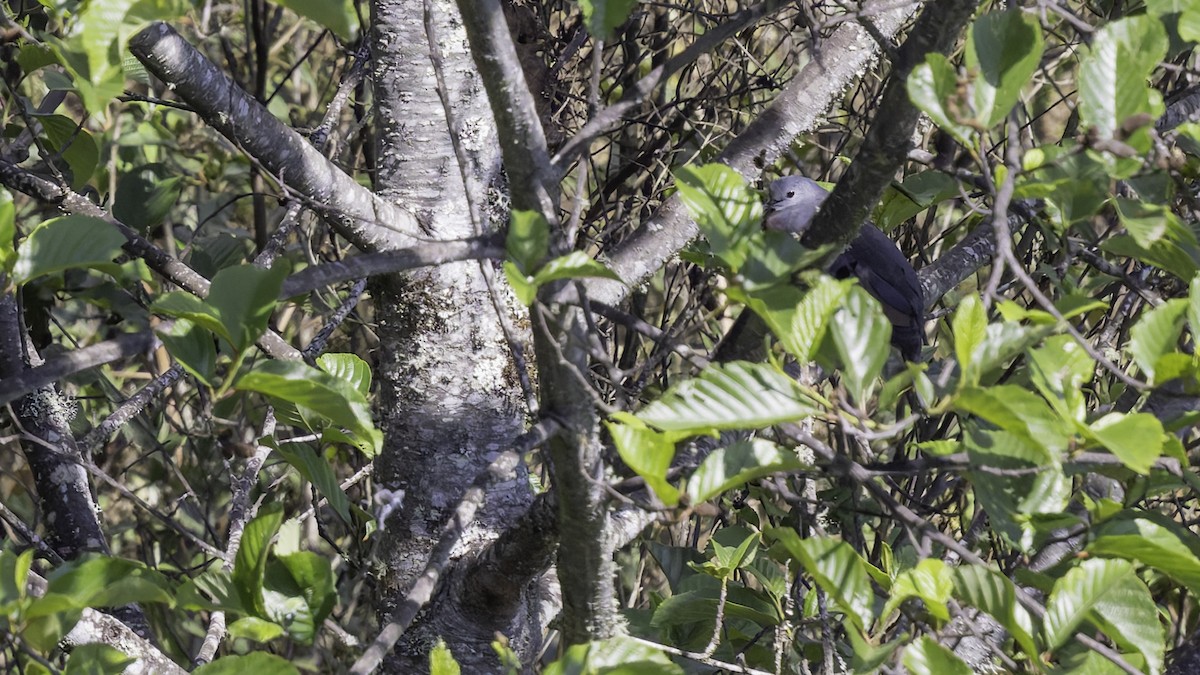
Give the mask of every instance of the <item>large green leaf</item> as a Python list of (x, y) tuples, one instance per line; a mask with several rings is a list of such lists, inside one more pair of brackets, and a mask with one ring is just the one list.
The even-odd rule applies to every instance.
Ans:
[(370, 365), (355, 354), (326, 352), (316, 359), (316, 363), (319, 368), (327, 373), (348, 382), (360, 393), (365, 397), (370, 395), (372, 374)]
[(704, 433), (714, 430), (756, 428), (803, 419), (815, 411), (812, 400), (803, 388), (785, 374), (768, 365), (745, 362), (734, 362), (728, 364), (711, 366), (699, 374), (672, 387), (657, 400), (646, 406), (637, 416), (645, 422), (663, 430)]
[(978, 73), (972, 83), (972, 100), (977, 122), (984, 128), (990, 128), (1002, 122), (1019, 99), (1022, 87), (1028, 83), (1039, 65), (1043, 48), (1040, 26), (1036, 17), (1017, 12), (1001, 11), (984, 15), (975, 20), (968, 32), (965, 60), (969, 71)]
[(256, 675), (300, 675), (300, 671), (290, 662), (278, 656), (264, 652), (255, 652), (239, 656), (235, 655), (225, 656), (210, 663), (200, 667), (193, 671), (193, 675), (245, 675), (249, 673)]
[(801, 470), (808, 467), (792, 449), (784, 448), (764, 439), (755, 438), (736, 442), (731, 445), (712, 452), (696, 470), (688, 481), (686, 491), (692, 504), (703, 502), (754, 479), (778, 472)]
[(951, 135), (960, 143), (967, 147), (972, 147), (972, 137), (975, 133), (971, 126), (964, 124), (959, 112), (965, 109), (960, 93), (958, 75), (954, 67), (943, 54), (933, 51), (926, 55), (925, 62), (917, 65), (912, 71), (906, 83), (906, 87), (909, 97), (913, 104), (926, 113), (937, 126)]
[(951, 651), (928, 636), (922, 636), (907, 646), (902, 657), (902, 662), (907, 671), (913, 675), (972, 675), (972, 669)]
[[(1093, 35), (1090, 47), (1084, 47), (1079, 72), (1079, 111), (1084, 124), (1095, 128), (1102, 138), (1127, 136), (1127, 132), (1121, 128), (1136, 115), (1146, 115), (1144, 126), (1161, 115), (1164, 109), (1161, 94), (1147, 85), (1147, 78), (1167, 54), (1168, 40), (1161, 21), (1152, 16), (1130, 16), (1108, 23)], [(1144, 128), (1124, 140), (1139, 151), (1147, 151), (1151, 140)]]
[(987, 388), (966, 387), (955, 397), (955, 406), (960, 410), (974, 414), (1005, 430), (1015, 434), (1036, 445), (1049, 451), (1057, 451), (1066, 447), (1067, 440), (1073, 433), (1073, 429), (1067, 427), (1042, 398), (1020, 387), (1013, 385), (1000, 385)]
[(977, 384), (979, 380), (979, 371), (971, 367), (976, 350), (982, 343), (985, 337), (988, 325), (986, 313), (978, 295), (972, 294), (963, 298), (956, 310), (951, 322), (954, 344), (955, 354), (962, 372), (962, 383), (967, 384)]
[(328, 559), (313, 552), (302, 551), (282, 556), (268, 563), (263, 581), (263, 600), (266, 618), (284, 627), (292, 639), (304, 644), (312, 644), (320, 625), (332, 610), (336, 597), (333, 574)]
[(928, 558), (920, 561), (914, 568), (906, 570), (897, 575), (891, 586), (887, 601), (880, 616), (886, 618), (904, 602), (910, 598), (917, 598), (923, 601), (930, 615), (941, 621), (948, 621), (950, 617), (947, 603), (953, 594), (953, 581), (950, 570), (942, 560), (935, 558)]
[(968, 454), (971, 468), (969, 476), (975, 488), (974, 496), (988, 513), (992, 527), (1023, 551), (1033, 551), (1035, 530), (1029, 516), (1062, 513), (1072, 495), (1072, 481), (1063, 472), (1056, 455), (1018, 435), (1007, 431), (979, 429), (976, 424), (968, 424), (963, 444)]
[(1154, 463), (1162, 454), (1164, 445), (1164, 430), (1161, 422), (1149, 413), (1110, 413), (1091, 423), (1086, 434), (1093, 438), (1119, 458), (1126, 467), (1141, 474), (1147, 474)]
[(283, 521), (283, 504), (278, 502), (264, 504), (256, 517), (246, 524), (236, 558), (231, 578), (243, 606), (252, 609), (253, 613), (261, 618), (270, 618), (266, 613), (263, 595), (263, 582), (266, 572), (269, 552), (273, 540)]
[(793, 558), (799, 562), (825, 592), (832, 597), (860, 630), (865, 630), (870, 627), (874, 619), (873, 601), (874, 597), (865, 563), (856, 551), (843, 541), (829, 537), (810, 537), (803, 540), (793, 528), (778, 527), (767, 530), (767, 536), (779, 544)]
[(1131, 329), (1129, 346), (1134, 360), (1153, 382), (1160, 359), (1177, 351), (1179, 338), (1184, 324), (1184, 317), (1189, 305), (1188, 301), (1181, 299), (1172, 299), (1145, 313)]
[(743, 178), (729, 166), (722, 164), (709, 164), (697, 167), (684, 167), (675, 172), (676, 182), (681, 198), (709, 243), (712, 251), (731, 271), (737, 272), (747, 260), (747, 239), (756, 233), (762, 218), (762, 205), (759, 196), (747, 187)]
[(1193, 533), (1157, 513), (1147, 512), (1130, 512), (1108, 520), (1095, 529), (1092, 542), (1086, 548), (1091, 555), (1122, 558), (1155, 568), (1185, 586), (1192, 595), (1200, 595), (1200, 544)]
[(606, 425), (614, 444), (623, 462), (643, 479), (665, 505), (672, 506), (678, 504), (679, 490), (669, 483), (666, 476), (675, 453), (675, 443), (682, 438), (681, 434), (656, 431), (628, 413), (619, 413)]
[(163, 295), (151, 305), (151, 311), (156, 313), (181, 319), (202, 327), (223, 338), (232, 344), (231, 335), (215, 309), (203, 300), (189, 293), (181, 291), (175, 291)]
[(521, 210), (511, 213), (509, 228), (506, 237), (506, 248), (509, 257), (523, 275), (532, 275), (541, 265), (549, 251), (549, 225), (543, 216), (536, 211)]
[(291, 443), (273, 443), (272, 446), (275, 450), (325, 497), (329, 505), (347, 524), (352, 522), (349, 498), (342, 489), (339, 481), (328, 461), (307, 444)]
[(156, 333), (172, 357), (189, 373), (210, 387), (214, 386), (214, 380), (217, 356), (215, 343), (212, 334), (189, 320), (180, 318), (175, 320), (167, 330), (160, 330)]
[(777, 286), (768, 290), (752, 294), (746, 301), (748, 306), (764, 320), (778, 338), (781, 345), (799, 361), (806, 363), (813, 360), (823, 339), (827, 333), (832, 318), (848, 294), (853, 280), (837, 281), (825, 275), (806, 275), (811, 284), (805, 292), (790, 284)]
[(257, 392), (296, 405), (306, 419), (314, 417), (349, 430), (355, 435), (358, 447), (369, 456), (374, 456), (382, 445), (382, 434), (374, 425), (369, 404), (364, 396), (348, 381), (316, 369), (297, 361), (262, 361), (235, 383), (237, 389)]
[(48, 139), (50, 148), (65, 161), (70, 171), (72, 188), (79, 190), (89, 182), (99, 163), (99, 147), (95, 138), (72, 119), (59, 115), (47, 115), (39, 118)]
[(268, 270), (254, 265), (242, 265), (224, 268), (217, 273), (213, 280), (206, 303), (213, 308), (225, 327), (232, 344), (238, 351), (244, 350), (254, 343), (267, 329), (267, 323), (275, 306), (284, 279), (289, 271), (287, 265), (279, 264)]
[(1082, 422), (1086, 415), (1086, 400), (1081, 387), (1092, 380), (1095, 363), (1088, 353), (1069, 335), (1058, 335), (1048, 338), (1042, 346), (1028, 351), (1030, 380), (1047, 401), (1065, 421)]
[(841, 309), (833, 315), (831, 338), (839, 357), (846, 385), (859, 405), (864, 404), (872, 391), (887, 359), (892, 330), (891, 322), (884, 316), (881, 305), (861, 287), (854, 285), (846, 297)]
[(604, 640), (574, 645), (568, 648), (561, 658), (552, 663), (543, 671), (543, 675), (683, 675), (686, 671), (660, 650), (644, 642), (628, 636), (621, 635)]
[(60, 610), (65, 599), (71, 607), (109, 607), (142, 602), (173, 603), (172, 586), (165, 576), (139, 562), (120, 558), (89, 554), (61, 566), (47, 576), (48, 585), (46, 593), (33, 603), (26, 616), (40, 616), (43, 609)]
[(1123, 238), (1114, 238), (1104, 243), (1105, 249), (1124, 255), (1131, 255), (1163, 269), (1185, 280), (1190, 280), (1200, 268), (1200, 245), (1194, 232), (1166, 207), (1146, 202), (1127, 199), (1115, 199), (1115, 204), (1120, 221), (1128, 234)]
[(13, 272), (14, 280), (21, 284), (39, 276), (73, 268), (111, 265), (114, 258), (121, 254), (121, 246), (126, 243), (124, 236), (111, 224), (101, 219), (79, 215), (71, 215), (49, 220), (37, 226), (19, 246)]
[(1048, 648), (1056, 649), (1078, 630), (1085, 620), (1099, 625), (1116, 643), (1134, 648), (1144, 656), (1150, 673), (1161, 673), (1163, 665), (1164, 633), (1158, 618), (1158, 610), (1149, 590), (1136, 573), (1132, 564), (1124, 560), (1094, 558), (1082, 561), (1056, 582), (1047, 602), (1044, 623), (1044, 633)]
[(873, 213), (872, 219), (881, 230), (887, 232), (925, 210), (948, 199), (957, 197), (960, 193), (959, 184), (954, 178), (940, 171), (931, 170), (914, 173), (905, 177), (903, 181), (889, 186), (886, 190), (878, 206)]
[(184, 177), (172, 174), (172, 169), (165, 164), (156, 163), (142, 165), (121, 174), (118, 180), (113, 206), (113, 215), (124, 224), (144, 232), (162, 223), (176, 202), (184, 186)]
[(1029, 614), (1017, 601), (1016, 590), (1011, 581), (995, 570), (977, 565), (961, 565), (953, 569), (955, 596), (961, 602), (979, 609), (990, 615), (1009, 632), (1028, 657), (1036, 662), (1039, 658), (1040, 651), (1033, 639), (1033, 622)]

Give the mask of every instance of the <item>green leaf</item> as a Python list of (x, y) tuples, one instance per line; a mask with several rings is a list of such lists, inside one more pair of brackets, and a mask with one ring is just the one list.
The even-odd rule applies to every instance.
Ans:
[(578, 0), (583, 13), (589, 34), (594, 38), (602, 40), (608, 38), (616, 28), (623, 24), (636, 4), (638, 0)]
[(36, 227), (17, 248), (17, 257), (13, 270), (14, 281), (23, 283), (40, 276), (72, 268), (112, 265), (113, 259), (121, 255), (121, 246), (127, 242), (117, 229), (106, 221), (88, 216), (70, 215), (46, 221)]
[(975, 497), (990, 516), (992, 527), (1023, 551), (1032, 551), (1035, 547), (1035, 529), (1031, 523), (1031, 515), (1063, 513), (1072, 494), (1072, 480), (1063, 473), (1058, 454), (1030, 441), (1022, 435), (1006, 431), (981, 429), (975, 424), (967, 423), (963, 444), (968, 454), (971, 470), (968, 475), (975, 488)]
[(267, 330), (267, 323), (273, 311), (284, 280), (288, 273), (287, 265), (279, 264), (268, 270), (254, 265), (241, 265), (224, 268), (217, 273), (212, 282), (206, 302), (213, 309), (228, 332), (228, 338), (235, 349), (240, 352), (252, 345)]
[(382, 434), (374, 425), (369, 404), (364, 396), (348, 381), (313, 368), (299, 361), (276, 361), (258, 362), (252, 371), (244, 375), (235, 385), (238, 390), (255, 391), (297, 406), (305, 419), (318, 418), (328, 423), (346, 428), (356, 435), (359, 449), (371, 458), (378, 453), (382, 443)]
[(11, 272), (17, 260), (15, 218), (15, 210), (11, 193), (4, 189), (0, 189), (0, 275), (6, 275)]
[(660, 650), (633, 638), (621, 635), (604, 640), (574, 645), (568, 648), (562, 656), (543, 671), (543, 675), (682, 675), (685, 671)]
[(1200, 268), (1200, 248), (1195, 233), (1167, 208), (1160, 205), (1135, 200), (1117, 199), (1115, 203), (1120, 221), (1128, 235), (1105, 242), (1104, 248), (1113, 252), (1138, 258), (1163, 269), (1189, 282)]
[(1046, 339), (1044, 346), (1028, 351), (1030, 380), (1042, 395), (1064, 420), (1072, 422), (1082, 422), (1086, 415), (1086, 401), (1082, 389), (1084, 384), (1091, 382), (1095, 364), (1089, 354), (1069, 335), (1057, 335)]
[[(1193, 337), (1193, 343), (1200, 339), (1200, 275), (1196, 275), (1191, 281), (1189, 285), (1189, 293), (1187, 313), (1188, 324)], [(0, 233), (3, 229), (3, 221), (0, 219)]]
[(311, 20), (334, 33), (342, 42), (347, 43), (353, 42), (358, 29), (358, 21), (353, 2), (344, 0), (278, 0), (278, 4), (290, 9), (301, 16)]
[(62, 675), (119, 675), (125, 672), (125, 668), (137, 660), (115, 648), (104, 644), (94, 643), (79, 645), (72, 649), (70, 657)]
[(506, 242), (506, 249), (511, 260), (523, 275), (532, 275), (541, 265), (549, 251), (549, 225), (543, 216), (535, 211), (512, 211)]
[(266, 643), (285, 634), (284, 628), (278, 624), (256, 617), (244, 617), (229, 624), (227, 630), (231, 637), (248, 639), (260, 643)]
[(1131, 511), (1108, 520), (1096, 528), (1093, 541), (1086, 548), (1091, 555), (1122, 558), (1155, 568), (1186, 587), (1192, 596), (1200, 593), (1200, 547), (1193, 533), (1156, 513)]
[[(1163, 59), (1168, 49), (1167, 35), (1160, 20), (1149, 16), (1131, 16), (1107, 24), (1094, 34), (1090, 47), (1083, 48), (1079, 72), (1079, 111), (1083, 123), (1094, 128), (1102, 138), (1120, 138), (1126, 134), (1121, 128), (1135, 115), (1147, 115), (1147, 124), (1161, 115), (1164, 108), (1161, 94), (1147, 85), (1147, 78)], [(1151, 142), (1144, 124), (1134, 135), (1123, 140), (1139, 151), (1147, 151)]]
[(907, 646), (901, 660), (907, 671), (913, 675), (972, 675), (972, 669), (951, 651), (944, 647), (928, 636), (922, 636)]
[(1145, 476), (1163, 452), (1164, 429), (1161, 422), (1150, 413), (1109, 413), (1091, 424), (1087, 433), (1119, 458), (1126, 467)]
[(741, 175), (725, 164), (708, 164), (698, 167), (684, 167), (675, 172), (676, 183), (680, 196), (708, 242), (714, 255), (721, 260), (730, 271), (737, 272), (745, 264), (748, 252), (747, 240), (757, 232), (762, 218), (762, 205), (759, 196), (747, 187)]
[(934, 558), (920, 560), (916, 567), (902, 572), (893, 581), (887, 601), (880, 616), (886, 618), (906, 600), (910, 598), (917, 598), (923, 601), (930, 615), (943, 622), (950, 619), (947, 603), (952, 596), (953, 582), (949, 569), (942, 560)]
[(19, 554), (6, 550), (0, 551), (0, 615), (11, 613), (13, 606), (26, 597), (27, 593), (26, 585), (33, 558), (34, 548), (29, 548)]
[(166, 331), (160, 330), (156, 333), (172, 357), (190, 374), (209, 387), (213, 387), (217, 357), (216, 348), (212, 333), (186, 319), (180, 318), (174, 321)]
[(365, 397), (369, 396), (372, 380), (372, 374), (370, 365), (355, 354), (349, 353), (334, 353), (330, 352), (321, 355), (316, 360), (316, 364), (320, 369), (333, 376), (348, 382), (361, 394)]
[(1165, 356), (1176, 351), (1183, 326), (1185, 313), (1189, 306), (1188, 301), (1181, 299), (1172, 299), (1145, 313), (1131, 329), (1129, 346), (1134, 360), (1153, 382), (1159, 361)]
[(940, 171), (931, 170), (919, 172), (906, 176), (901, 183), (890, 185), (885, 191), (879, 205), (873, 213), (872, 219), (880, 229), (887, 232), (927, 209), (944, 201), (958, 196), (960, 190), (958, 182), (952, 177)]
[(830, 537), (810, 537), (802, 540), (794, 528), (777, 527), (766, 530), (767, 536), (781, 545), (791, 557), (800, 562), (817, 583), (831, 596), (860, 630), (868, 629), (874, 620), (873, 605), (874, 597), (865, 563), (855, 550), (844, 542)]
[(970, 367), (973, 362), (973, 356), (985, 337), (988, 325), (987, 318), (983, 305), (978, 295), (972, 294), (965, 297), (959, 304), (951, 323), (954, 340), (955, 354), (963, 373), (962, 382), (966, 384), (978, 384), (980, 372)]
[(312, 644), (319, 627), (332, 610), (336, 599), (333, 573), (328, 559), (310, 551), (302, 551), (281, 556), (268, 564), (263, 583), (263, 598), (267, 618), (283, 626), (291, 638), (304, 644)]
[(892, 329), (890, 321), (884, 316), (882, 308), (878, 302), (859, 286), (854, 286), (846, 297), (841, 309), (834, 314), (832, 322), (832, 341), (838, 354), (847, 386), (857, 403), (864, 404), (870, 395), (887, 359)]
[(932, 52), (926, 55), (925, 62), (917, 65), (910, 74), (906, 83), (907, 92), (914, 105), (927, 114), (937, 126), (948, 133), (960, 143), (968, 148), (972, 147), (972, 137), (975, 132), (969, 125), (959, 123), (959, 111), (965, 110), (959, 89), (959, 81), (954, 67), (943, 54)]
[[(712, 553), (709, 561), (700, 566), (704, 572), (719, 579), (729, 579), (735, 571), (754, 560), (760, 535), (756, 532), (736, 527), (724, 528), (709, 540), (709, 548)], [(720, 539), (732, 540), (728, 544), (722, 543)]]
[(308, 481), (314, 485), (319, 493), (326, 498), (329, 505), (342, 519), (346, 523), (352, 523), (349, 499), (340, 486), (340, 482), (329, 463), (309, 445), (300, 443), (275, 443), (271, 446)]
[(977, 121), (984, 128), (990, 128), (1002, 122), (1019, 99), (1022, 87), (1029, 82), (1039, 66), (1043, 49), (1042, 37), (1037, 18), (1017, 12), (1002, 11), (990, 13), (976, 19), (969, 30), (965, 58), (968, 71), (978, 74), (971, 84), (972, 101)]
[(792, 286), (787, 286), (779, 302), (781, 306), (771, 312), (771, 318), (752, 303), (750, 307), (763, 317), (779, 338), (784, 348), (801, 362), (808, 362), (813, 360), (835, 314), (849, 294), (853, 280), (837, 281), (823, 274), (815, 277), (807, 292), (802, 294)]
[(734, 362), (711, 366), (697, 376), (673, 386), (658, 399), (645, 407), (636, 417), (662, 430), (704, 433), (714, 430), (757, 428), (805, 418), (815, 412), (812, 400), (805, 390), (793, 380), (771, 366), (746, 362)]
[(626, 413), (618, 413), (612, 422), (606, 422), (606, 427), (623, 462), (643, 479), (665, 505), (672, 506), (678, 504), (679, 492), (665, 477), (675, 453), (675, 443), (681, 438), (680, 434), (659, 432), (646, 426), (642, 421)]
[(228, 330), (215, 309), (199, 298), (189, 293), (181, 291), (174, 291), (162, 296), (151, 305), (151, 311), (156, 313), (181, 319), (202, 327), (232, 343), (231, 337)]
[(184, 186), (184, 177), (172, 175), (171, 170), (167, 165), (159, 163), (143, 165), (121, 174), (118, 181), (113, 203), (113, 215), (123, 223), (144, 233), (163, 222), (176, 202)]
[(756, 438), (736, 442), (729, 446), (715, 450), (703, 462), (689, 478), (686, 489), (690, 502), (694, 504), (706, 501), (749, 481), (779, 472), (802, 470), (809, 467), (792, 449), (784, 448), (764, 439)]
[(1065, 448), (1072, 431), (1066, 429), (1058, 417), (1041, 397), (1014, 385), (1000, 385), (984, 389), (971, 387), (965, 388), (955, 397), (955, 406), (960, 410), (974, 414), (1050, 452), (1056, 452)]
[(989, 568), (973, 565), (961, 565), (952, 569), (955, 588), (955, 597), (965, 604), (975, 607), (989, 614), (1007, 630), (1030, 659), (1037, 663), (1040, 653), (1032, 637), (1032, 620), (1028, 613), (1016, 600), (1016, 590), (1011, 581), (998, 572)]
[(41, 616), (44, 608), (59, 612), (64, 605), (75, 608), (94, 607), (111, 607), (134, 603), (173, 603), (172, 586), (165, 576), (139, 562), (94, 554), (87, 554), (56, 569), (47, 576), (48, 585), (45, 595), (34, 602), (26, 616)]
[(241, 656), (226, 656), (198, 668), (192, 671), (193, 675), (244, 675), (249, 672), (258, 675), (300, 675), (300, 671), (288, 661), (276, 655), (263, 652), (254, 652)]
[(461, 669), (448, 647), (440, 637), (430, 653), (430, 671), (431, 675), (460, 675)]
[(1095, 558), (1082, 561), (1056, 582), (1047, 602), (1043, 629), (1049, 649), (1059, 648), (1087, 621), (1097, 624), (1116, 642), (1136, 649), (1146, 660), (1149, 672), (1160, 673), (1163, 666), (1164, 633), (1158, 618), (1158, 610), (1149, 590), (1137, 575), (1131, 563), (1121, 560)]
[(272, 541), (278, 531), (283, 519), (283, 505), (278, 502), (264, 504), (256, 517), (246, 524), (232, 573), (232, 580), (243, 605), (252, 610), (255, 615), (261, 618), (269, 618), (266, 613), (263, 596), (263, 580), (266, 572), (268, 555)]
[(72, 188), (78, 190), (85, 186), (94, 174), (99, 163), (99, 147), (94, 137), (72, 119), (59, 115), (49, 115), (38, 118), (42, 124), (51, 148), (62, 157), (70, 171)]
[(534, 285), (538, 287), (557, 280), (564, 279), (596, 277), (622, 281), (617, 274), (601, 263), (582, 251), (574, 251), (565, 255), (553, 259), (547, 262), (534, 274), (533, 281)]
[(531, 306), (536, 299), (538, 287), (533, 282), (533, 277), (525, 274), (512, 261), (506, 260), (503, 264), (506, 279), (520, 302), (527, 307)]

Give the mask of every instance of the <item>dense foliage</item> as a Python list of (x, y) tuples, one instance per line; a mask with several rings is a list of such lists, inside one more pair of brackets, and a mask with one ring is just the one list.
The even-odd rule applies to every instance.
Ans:
[[(635, 3), (624, 0), (504, 4), (521, 72), (507, 75), (537, 107), (524, 126), (496, 116), (508, 172), (478, 202), (465, 169), (447, 168), (435, 182), (465, 181), (478, 237), (437, 242), (420, 210), (352, 214), (336, 200), (378, 180), (377, 161), (403, 151), (372, 110), (380, 95), (364, 75), (371, 18), (392, 5), (428, 19), (432, 69), (442, 71), (432, 17), (453, 3), (249, 1), (241, 5), (142, 0), (43, 3), (14, 0), (4, 7), (0, 230), (0, 520), (0, 665), (24, 672), (120, 672), (136, 658), (158, 673), (195, 665), (198, 673), (371, 671), (406, 633), (433, 673), (472, 672), (471, 644), (437, 614), (464, 585), (484, 616), (501, 591), (461, 581), (494, 563), (503, 584), (555, 583), (552, 552), (530, 551), (523, 567), (516, 530), (591, 508), (615, 572), (602, 608), (571, 605), (580, 569), (557, 570), (564, 598), (548, 592), (532, 645), (484, 622), (490, 670), (555, 672), (1191, 672), (1199, 667), (1200, 541), (1196, 535), (1200, 304), (1200, 123), (1194, 52), (1200, 40), (1200, 4), (1043, 2), (1006, 7), (941, 0), (921, 4)], [(511, 341), (505, 383), (526, 400), (526, 435), (490, 439), (487, 472), (464, 471), (452, 504), (424, 503), (371, 475), (375, 463), (408, 442), (381, 422), (382, 390), (411, 374), (381, 372), (380, 314), (398, 301), (380, 275), (478, 258)], [(922, 363), (902, 363), (888, 345), (892, 327), (877, 301), (854, 282), (818, 272), (869, 215), (919, 268), (930, 315)], [(799, 172), (837, 186), (805, 239), (763, 230), (761, 182)], [(248, 93), (246, 101), (210, 100), (214, 116), (156, 64), (152, 46), (169, 38), (163, 20)], [(446, 509), (446, 529), (428, 533), (426, 576), (391, 594), (384, 529), (399, 529), (398, 512)], [(515, 476), (536, 496), (511, 531), (463, 534), (496, 485)], [(342, 186), (322, 194), (300, 163), (276, 165), (255, 138), (325, 153)], [(566, 481), (552, 445), (602, 448), (579, 486)], [(237, 125), (259, 107), (305, 136)], [(467, 21), (466, 32), (480, 70), (499, 52)], [(567, 554), (583, 546), (566, 520), (544, 528)], [(363, 225), (409, 237), (405, 248), (372, 245)], [(441, 131), (459, 140), (492, 123), (457, 119)], [(459, 462), (474, 449), (442, 447), (445, 463)], [(463, 0), (464, 17), (489, 3)], [(519, 119), (520, 106), (491, 103)]]

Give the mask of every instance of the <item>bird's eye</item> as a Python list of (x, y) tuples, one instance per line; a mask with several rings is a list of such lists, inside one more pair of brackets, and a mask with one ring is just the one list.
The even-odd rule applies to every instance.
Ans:
[(793, 191), (789, 191), (786, 196), (789, 198), (789, 199), (794, 197), (795, 196), (795, 192)]

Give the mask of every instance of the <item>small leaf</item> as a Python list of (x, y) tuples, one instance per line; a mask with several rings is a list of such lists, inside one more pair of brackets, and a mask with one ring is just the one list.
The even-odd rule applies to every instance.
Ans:
[(944, 647), (928, 636), (922, 636), (905, 648), (901, 661), (907, 671), (913, 675), (972, 675), (973, 671), (969, 666), (951, 651)]
[(703, 502), (752, 480), (779, 472), (794, 471), (808, 468), (808, 464), (802, 462), (794, 450), (783, 448), (765, 439), (755, 438), (737, 442), (712, 452), (696, 470), (688, 481), (686, 491), (692, 504)]
[(313, 484), (321, 495), (325, 497), (329, 505), (342, 519), (346, 523), (352, 523), (349, 498), (342, 489), (339, 481), (330, 464), (309, 445), (297, 443), (285, 443), (283, 444), (271, 444), (273, 448), (308, 481)]
[(649, 428), (637, 418), (623, 412), (615, 416), (613, 421), (605, 424), (623, 462), (643, 479), (665, 505), (674, 507), (679, 501), (679, 491), (667, 481), (666, 475), (675, 454), (675, 444), (680, 438), (680, 434), (663, 433)]
[(963, 384), (978, 384), (980, 372), (970, 367), (976, 350), (984, 340), (988, 324), (983, 305), (978, 295), (972, 294), (965, 297), (959, 304), (951, 323), (956, 357), (963, 372)]
[(1129, 345), (1134, 361), (1153, 381), (1158, 363), (1165, 355), (1176, 351), (1189, 303), (1182, 299), (1173, 299), (1145, 313), (1131, 329)]
[(193, 324), (204, 328), (216, 335), (225, 338), (228, 343), (232, 341), (228, 330), (215, 309), (199, 298), (189, 293), (181, 291), (174, 291), (162, 296), (151, 305), (151, 311), (160, 314), (187, 321)]
[(71, 215), (45, 221), (34, 229), (17, 249), (17, 259), (13, 268), (14, 281), (22, 284), (36, 277), (72, 268), (112, 265), (113, 259), (121, 255), (121, 248), (126, 242), (124, 236), (111, 224), (101, 219), (78, 215)]
[(358, 29), (358, 21), (353, 2), (349, 2), (342, 0), (278, 0), (279, 4), (331, 31), (344, 43), (353, 42)]
[(244, 675), (249, 672), (258, 675), (300, 675), (300, 671), (288, 661), (278, 656), (264, 652), (255, 652), (241, 656), (225, 656), (192, 671), (193, 675)]
[(241, 351), (252, 345), (267, 329), (267, 323), (273, 311), (288, 269), (286, 265), (279, 264), (268, 270), (254, 265), (238, 265), (220, 270), (213, 279), (206, 303), (213, 308), (228, 333), (228, 338), (235, 349)]
[(549, 225), (543, 216), (535, 211), (520, 210), (512, 212), (506, 240), (506, 247), (508, 255), (519, 271), (526, 275), (531, 275), (540, 267), (549, 250)]
[(1136, 413), (1130, 414), (1110, 413), (1090, 424), (1089, 434), (1120, 459), (1125, 466), (1138, 473), (1145, 475), (1162, 454), (1164, 430), (1161, 422), (1150, 413)]
[(266, 643), (286, 634), (283, 627), (273, 622), (256, 617), (244, 617), (229, 624), (227, 628), (230, 637), (248, 639), (260, 643)]
[(172, 357), (190, 374), (209, 387), (213, 387), (217, 357), (216, 348), (212, 333), (186, 319), (179, 318), (165, 331), (155, 331)]
[(527, 307), (531, 306), (536, 299), (538, 287), (533, 282), (533, 278), (520, 271), (512, 261), (506, 260), (503, 264), (506, 279), (520, 303)]
[(815, 411), (811, 398), (794, 380), (770, 366), (745, 362), (735, 362), (727, 364), (711, 366), (697, 376), (672, 387), (657, 400), (646, 406), (636, 417), (662, 430), (704, 433), (713, 430), (754, 428), (803, 419)]
[(602, 40), (608, 38), (616, 28), (623, 24), (636, 4), (638, 0), (579, 0), (589, 34), (594, 38)]
[(353, 353), (337, 353), (327, 352), (317, 358), (316, 363), (319, 368), (327, 373), (350, 383), (364, 397), (369, 396), (371, 387), (372, 377), (371, 367), (362, 359)]
[(460, 667), (443, 640), (440, 637), (430, 653), (430, 671), (431, 675), (460, 675), (461, 671)]
[(900, 573), (893, 582), (888, 599), (880, 616), (886, 618), (906, 600), (910, 598), (917, 598), (923, 601), (930, 615), (943, 622), (949, 620), (949, 612), (947, 604), (953, 593), (953, 581), (948, 567), (939, 558), (923, 559), (913, 568)]
[(582, 251), (575, 251), (553, 259), (545, 263), (534, 275), (533, 282), (535, 286), (539, 287), (553, 281), (564, 279), (594, 277), (605, 278), (617, 281), (622, 281), (617, 274), (601, 263)]
[(382, 434), (374, 425), (369, 404), (364, 396), (349, 382), (296, 361), (262, 361), (235, 383), (238, 390), (255, 391), (298, 406), (305, 419), (318, 418), (327, 422), (350, 430), (357, 437), (359, 449), (372, 458), (382, 445)]

